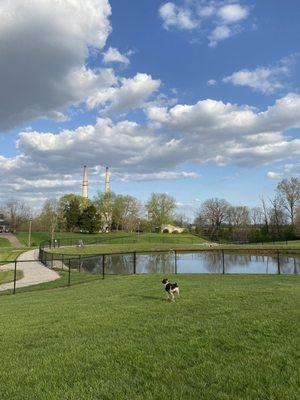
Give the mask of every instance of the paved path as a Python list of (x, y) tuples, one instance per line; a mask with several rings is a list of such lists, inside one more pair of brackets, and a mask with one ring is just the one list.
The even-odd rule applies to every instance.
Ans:
[[(23, 277), (17, 281), (17, 288), (29, 286), (51, 281), (58, 279), (60, 277), (58, 273), (46, 267), (38, 261), (38, 250), (32, 250), (22, 254), (18, 257), (18, 261), (17, 268), (23, 271)], [(0, 285), (0, 291), (8, 290), (9, 289), (13, 289), (13, 282)], [(7, 270), (14, 269), (14, 263), (10, 263), (0, 267), (0, 270)], [(27, 260), (37, 260), (35, 261), (24, 262)]]
[(2, 238), (9, 240), (9, 241), (13, 247), (17, 248), (21, 248), (24, 247), (21, 243), (16, 236), (11, 233), (1, 233), (0, 236)]

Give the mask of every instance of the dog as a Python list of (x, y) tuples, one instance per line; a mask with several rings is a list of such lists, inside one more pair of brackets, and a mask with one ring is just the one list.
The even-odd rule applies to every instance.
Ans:
[(165, 285), (165, 289), (164, 289), (167, 295), (167, 300), (175, 301), (175, 294), (178, 298), (179, 296), (179, 287), (177, 283), (170, 283), (167, 277), (162, 280), (163, 285)]

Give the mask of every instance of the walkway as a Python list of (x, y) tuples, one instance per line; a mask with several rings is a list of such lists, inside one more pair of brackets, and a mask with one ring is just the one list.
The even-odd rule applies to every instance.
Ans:
[[(59, 274), (52, 270), (46, 267), (38, 261), (38, 250), (32, 250), (21, 254), (18, 258), (17, 269), (23, 271), (23, 277), (17, 281), (16, 289), (19, 288), (38, 284), (56, 280), (56, 279), (60, 278)], [(0, 291), (8, 290), (9, 289), (13, 289), (13, 282), (0, 285)], [(14, 269), (14, 263), (10, 263), (0, 267), (0, 270), (9, 270)], [(33, 261), (24, 262), (27, 260), (37, 260)]]
[(10, 242), (12, 246), (16, 248), (20, 248), (24, 247), (21, 243), (16, 236), (11, 233), (2, 233), (1, 232), (0, 237), (6, 239)]

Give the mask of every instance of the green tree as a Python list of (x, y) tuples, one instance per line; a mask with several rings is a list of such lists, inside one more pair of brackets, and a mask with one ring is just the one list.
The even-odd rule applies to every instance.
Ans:
[(94, 204), (90, 204), (89, 206), (83, 209), (79, 216), (78, 220), (78, 224), (79, 228), (90, 233), (92, 233), (99, 232), (100, 228), (100, 219), (96, 208)]
[(174, 216), (174, 211), (176, 208), (176, 202), (174, 198), (164, 193), (153, 193), (150, 198), (147, 202), (145, 207), (148, 214), (148, 220), (152, 228), (156, 227), (160, 227), (165, 224), (172, 223)]

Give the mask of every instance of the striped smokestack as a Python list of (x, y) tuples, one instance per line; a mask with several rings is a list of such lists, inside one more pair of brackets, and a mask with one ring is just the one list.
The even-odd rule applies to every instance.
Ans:
[(83, 170), (83, 174), (82, 191), (82, 197), (87, 198), (88, 198), (88, 175), (87, 166), (85, 165)]

